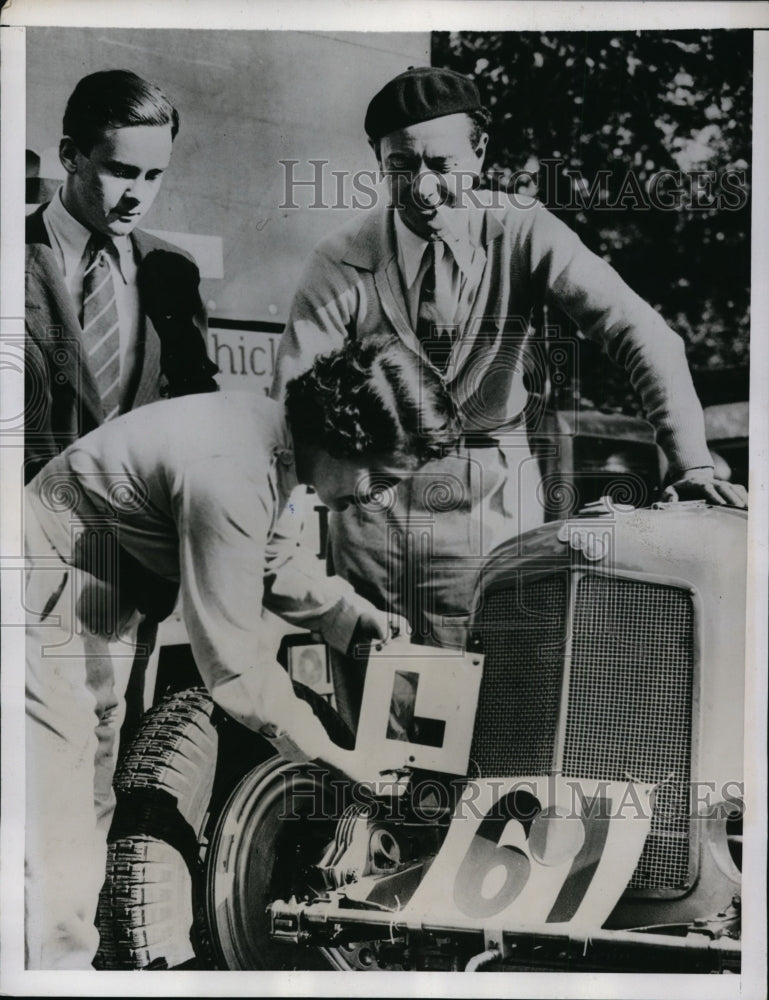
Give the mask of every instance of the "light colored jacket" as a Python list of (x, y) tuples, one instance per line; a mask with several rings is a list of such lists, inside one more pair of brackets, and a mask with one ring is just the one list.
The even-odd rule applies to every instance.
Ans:
[[(122, 616), (128, 618), (135, 608), (116, 576), (115, 557), (110, 555), (107, 535), (116, 535), (122, 551), (152, 575), (180, 583), (184, 619), (197, 666), (214, 700), (229, 714), (255, 731), (268, 724), (291, 736), (301, 751), (311, 758), (328, 742), (324, 730), (307, 705), (295, 699), (288, 676), (275, 660), (275, 650), (262, 618), (263, 605), (295, 625), (321, 632), (334, 647), (346, 649), (360, 613), (374, 611), (345, 581), (326, 576), (323, 565), (284, 531), (279, 519), (293, 516), (287, 498), (297, 484), (292, 444), (279, 403), (245, 391), (188, 396), (146, 406), (110, 421), (73, 444), (44, 467), (25, 489), (30, 513), (65, 564), (81, 568), (113, 588)], [(87, 536), (95, 532), (103, 536), (97, 546)], [(48, 573), (53, 587), (58, 576)]]
[[(536, 365), (531, 363), (535, 332), (529, 327), (532, 310), (540, 304), (556, 305), (572, 318), (584, 335), (600, 344), (611, 360), (625, 368), (668, 459), (670, 479), (676, 479), (685, 469), (713, 465), (705, 440), (704, 422), (687, 364), (682, 340), (602, 259), (589, 251), (572, 230), (537, 202), (518, 197), (516, 204), (479, 209), (485, 216), (481, 231), (482, 252), (476, 255), (483, 272), (474, 301), (460, 302), (459, 332), (449, 364), (449, 383), (462, 412), (466, 429), (503, 435), (520, 412), (521, 373), (536, 376)], [(325, 238), (312, 253), (303, 272), (279, 349), (273, 395), (282, 396), (287, 380), (308, 368), (317, 355), (339, 347), (347, 337), (363, 340), (397, 337), (414, 352), (416, 362), (429, 363), (410, 323), (399, 274), (391, 210), (381, 207)]]

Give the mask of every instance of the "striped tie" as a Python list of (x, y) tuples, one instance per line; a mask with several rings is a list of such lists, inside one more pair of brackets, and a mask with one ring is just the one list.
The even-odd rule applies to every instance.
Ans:
[(109, 420), (119, 412), (120, 392), (120, 347), (119, 324), (114, 285), (107, 251), (112, 242), (103, 236), (93, 235), (89, 241), (89, 263), (83, 279), (83, 327), (84, 341), (89, 365), (96, 382), (102, 402), (105, 420)]

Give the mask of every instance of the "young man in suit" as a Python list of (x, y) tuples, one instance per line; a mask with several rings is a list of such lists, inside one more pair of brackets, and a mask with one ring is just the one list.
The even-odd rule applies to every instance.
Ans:
[(333, 567), (374, 603), (407, 617), (419, 638), (441, 644), (462, 645), (480, 559), (499, 543), (543, 522), (540, 471), (527, 441), (535, 413), (529, 393), (539, 390), (530, 316), (544, 305), (556, 305), (629, 374), (669, 462), (668, 485), (672, 495), (746, 506), (746, 491), (716, 478), (705, 438), (703, 415), (692, 384), (681, 338), (564, 224), (533, 199), (494, 199), (494, 193), (475, 190), (485, 156), (488, 117), (472, 80), (446, 69), (411, 68), (390, 81), (370, 102), (365, 121), (366, 134), (388, 182), (390, 200), (325, 239), (311, 255), (299, 285), (279, 350), (273, 393), (281, 395), (288, 380), (311, 365), (313, 358), (353, 338), (367, 343), (397, 339), (409, 349), (416, 371), (437, 368), (446, 380), (461, 416), (465, 439), (457, 452), (431, 463), (384, 497), (376, 509), (355, 509), (330, 516), (330, 538)]
[(112, 417), (163, 397), (216, 390), (215, 365), (207, 358), (205, 341), (206, 319), (198, 288), (199, 270), (185, 252), (137, 228), (159, 191), (179, 126), (178, 112), (156, 86), (125, 70), (91, 73), (77, 84), (66, 106), (59, 155), (67, 177), (55, 197), (28, 217), (26, 237), (26, 480), (68, 444)]

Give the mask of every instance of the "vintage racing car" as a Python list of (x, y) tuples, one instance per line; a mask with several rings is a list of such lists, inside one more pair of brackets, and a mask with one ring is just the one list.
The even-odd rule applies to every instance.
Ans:
[(634, 507), (604, 499), (507, 543), (479, 564), (476, 611), (464, 650), (432, 650), (396, 643), (371, 652), (359, 710), (343, 719), (324, 694), (296, 686), (312, 702), (334, 740), (352, 747), (357, 713), (357, 746), (378, 757), (383, 779), (377, 787), (355, 786), (329, 773), (285, 762), (260, 739), (221, 713), (199, 687), (173, 692), (150, 712), (121, 762), (116, 779), (118, 801), (100, 907), (100, 968), (520, 970), (739, 971), (746, 545), (746, 512), (694, 502)]

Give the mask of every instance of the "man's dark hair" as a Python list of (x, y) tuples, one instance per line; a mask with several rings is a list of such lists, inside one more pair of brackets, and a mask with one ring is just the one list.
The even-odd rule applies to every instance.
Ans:
[(491, 119), (491, 112), (485, 107), (479, 107), (479, 108), (467, 114), (471, 123), (469, 136), (471, 145), (474, 150), (479, 143), (482, 135), (488, 131)]
[(376, 459), (407, 469), (417, 468), (432, 458), (440, 457), (456, 445), (459, 433), (455, 407), (440, 374), (426, 363), (421, 363), (395, 340), (382, 345), (366, 347), (352, 341), (337, 352), (317, 358), (311, 369), (288, 383), (286, 394), (286, 413), (293, 435), (299, 442), (324, 449), (332, 456), (364, 462)]
[(93, 73), (80, 80), (68, 100), (63, 121), (63, 134), (71, 138), (81, 153), (87, 156), (105, 130), (134, 126), (159, 126), (170, 124), (173, 141), (180, 125), (178, 112), (158, 87), (127, 70), (110, 70)]

